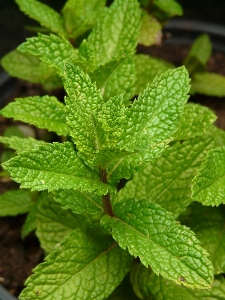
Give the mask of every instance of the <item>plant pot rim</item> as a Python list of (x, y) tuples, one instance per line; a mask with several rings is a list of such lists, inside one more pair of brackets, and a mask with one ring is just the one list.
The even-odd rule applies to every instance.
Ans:
[(0, 300), (16, 300), (19, 299), (9, 293), (4, 287), (0, 285)]
[(163, 29), (164, 33), (172, 36), (166, 39), (165, 43), (170, 44), (175, 44), (175, 43), (187, 46), (190, 46), (197, 37), (201, 34), (208, 34), (212, 41), (213, 46), (213, 50), (225, 53), (225, 26), (215, 23), (208, 22), (182, 18), (172, 18)]

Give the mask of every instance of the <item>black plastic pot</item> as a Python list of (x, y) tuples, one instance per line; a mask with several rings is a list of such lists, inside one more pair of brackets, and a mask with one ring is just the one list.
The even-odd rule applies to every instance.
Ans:
[(225, 53), (225, 26), (207, 22), (189, 20), (189, 19), (174, 18), (170, 20), (164, 28), (164, 33), (168, 33), (172, 36), (165, 40), (165, 44), (178, 44), (186, 46), (190, 46), (197, 37), (202, 34), (208, 34), (210, 37), (213, 44), (213, 50), (219, 52)]
[(0, 285), (0, 300), (17, 300), (17, 298), (11, 295), (5, 288)]

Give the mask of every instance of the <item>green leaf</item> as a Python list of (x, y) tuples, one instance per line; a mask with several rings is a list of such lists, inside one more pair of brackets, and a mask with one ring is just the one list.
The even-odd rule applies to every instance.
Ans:
[(97, 112), (101, 110), (101, 107), (104, 103), (102, 97), (95, 84), (92, 84), (89, 77), (78, 69), (71, 65), (66, 64), (65, 69), (66, 78), (65, 83), (65, 89), (68, 95), (65, 100), (67, 108), (67, 122), (69, 126), (71, 135), (75, 143), (77, 148), (85, 157), (90, 163), (102, 149), (104, 145), (104, 134), (100, 125), (97, 119)]
[(208, 205), (217, 206), (225, 202), (224, 196), (225, 192), (225, 146), (220, 148), (214, 149), (208, 152), (208, 154), (204, 161), (201, 168), (199, 172), (193, 181), (194, 183), (192, 189), (192, 198), (200, 202), (204, 205)]
[(6, 216), (14, 216), (19, 214), (23, 214), (29, 211), (33, 205), (31, 192), (27, 190), (10, 190), (0, 195), (0, 215), (1, 217)]
[(54, 194), (54, 199), (65, 209), (71, 209), (73, 213), (79, 214), (85, 212), (91, 214), (95, 214), (103, 211), (102, 203), (102, 199), (100, 196), (96, 195), (93, 193), (89, 193), (78, 190), (76, 191), (67, 189), (69, 190), (61, 189), (63, 190), (55, 191)]
[(190, 74), (191, 74), (197, 71), (201, 71), (205, 69), (207, 63), (211, 55), (212, 51), (212, 44), (208, 35), (206, 34), (202, 34), (204, 35), (199, 36), (194, 42), (187, 56), (184, 61), (184, 64), (188, 70)]
[[(139, 257), (141, 261), (146, 267), (150, 266), (157, 275), (160, 274), (166, 278), (174, 281), (178, 284), (182, 284), (189, 287), (202, 289), (206, 288), (210, 288), (213, 280), (213, 268), (209, 260), (205, 257), (209, 256), (204, 249), (200, 247), (199, 242), (191, 231), (186, 227), (181, 225), (173, 219), (171, 214), (156, 204), (143, 200), (131, 199), (127, 199), (122, 202), (115, 205), (114, 208), (115, 217), (112, 218), (106, 214), (102, 220), (102, 225), (106, 228), (111, 230), (113, 238), (117, 241), (122, 249), (128, 249), (131, 255)], [(180, 280), (181, 276), (184, 280)]]
[(216, 120), (216, 115), (208, 108), (201, 105), (190, 103), (184, 107), (184, 112), (180, 119), (179, 123), (178, 124), (178, 129), (173, 136), (175, 140), (186, 140), (200, 136), (207, 132), (212, 127), (212, 123)]
[(158, 20), (152, 16), (146, 13), (144, 13), (141, 19), (141, 27), (138, 39), (139, 43), (145, 46), (150, 46), (155, 44), (159, 44), (162, 36), (162, 31), (161, 33), (162, 26)]
[(37, 149), (39, 146), (47, 144), (45, 142), (41, 140), (37, 140), (33, 138), (21, 138), (16, 136), (8, 137), (10, 138), (6, 137), (0, 136), (0, 142), (17, 151), (18, 152), (26, 151), (34, 149)]
[(225, 95), (225, 76), (219, 74), (213, 73), (204, 72), (202, 73), (197, 73), (193, 75), (191, 83), (191, 92), (194, 93), (204, 94), (209, 96), (224, 97)]
[(50, 67), (45, 63), (41, 61), (38, 57), (27, 53), (23, 53), (16, 49), (10, 52), (3, 57), (1, 61), (1, 64), (6, 71), (13, 77), (16, 77), (30, 82), (42, 84), (44, 88), (48, 90), (63, 86), (60, 78), (56, 73), (54, 69)]
[(168, 144), (172, 134), (176, 131), (179, 119), (183, 111), (184, 105), (188, 98), (187, 93), (189, 89), (189, 80), (187, 70), (183, 67), (181, 67), (176, 69), (170, 70), (155, 79), (151, 85), (147, 87), (143, 93), (139, 95), (138, 99), (134, 101), (132, 107), (127, 111), (127, 115), (124, 123), (124, 133), (121, 142), (117, 144), (121, 149), (142, 151), (151, 148), (156, 148), (162, 144)]
[(182, 16), (183, 12), (181, 5), (176, 1), (174, 0), (166, 0), (168, 1), (160, 0), (154, 0), (154, 4), (159, 8), (167, 13), (169, 17), (176, 16), (174, 15), (181, 16)]
[(193, 300), (201, 299), (219, 300), (225, 300), (225, 279), (221, 276), (216, 277), (213, 283), (211, 289), (193, 289), (187, 288), (183, 286), (175, 284), (174, 282), (164, 279), (164, 278), (153, 273), (151, 269), (144, 268), (140, 263), (133, 268), (131, 275), (131, 280), (135, 291), (139, 298), (147, 300), (157, 299), (158, 300)]
[(93, 0), (89, 1), (79, 0), (68, 0), (65, 4), (62, 10), (63, 19), (63, 23), (69, 37), (73, 39), (83, 34), (88, 30), (92, 28), (96, 21), (96, 20), (101, 13), (105, 5), (106, 0)]
[(134, 63), (133, 58), (129, 57), (123, 57), (122, 59), (114, 60), (101, 66), (93, 72), (90, 76), (92, 82), (96, 82), (97, 88), (99, 88), (103, 97), (105, 101), (114, 96), (116, 96), (119, 94), (123, 94), (125, 103), (127, 102), (133, 97), (134, 93), (134, 85), (136, 81), (135, 67)]
[(116, 0), (109, 8), (105, 8), (104, 13), (100, 15), (97, 21), (96, 25), (91, 33), (88, 38), (88, 42), (93, 45), (96, 55), (96, 61), (98, 65), (107, 63), (114, 59), (121, 58), (124, 54), (127, 55), (134, 53), (137, 43), (137, 38), (139, 30), (140, 18), (140, 11), (138, 1), (134, 0)]
[(142, 170), (131, 180), (126, 185), (117, 195), (114, 201), (117, 202), (122, 201), (128, 197), (148, 200), (156, 203), (172, 213), (175, 218), (193, 201), (191, 198), (191, 192), (192, 180), (197, 173), (202, 162), (208, 150), (214, 148), (214, 137), (209, 137), (207, 138), (198, 138), (189, 140), (182, 143), (179, 142), (175, 143), (164, 151), (160, 157), (146, 164)]
[(0, 112), (5, 117), (11, 118), (32, 124), (40, 128), (44, 128), (57, 133), (59, 135), (68, 135), (68, 128), (66, 123), (65, 108), (64, 104), (60, 103), (54, 96), (46, 96), (48, 95), (42, 97), (38, 96), (29, 97), (23, 98), (17, 98), (15, 102), (11, 102), (4, 108)]
[(89, 229), (85, 232), (78, 229), (73, 231), (70, 235), (66, 236), (62, 242), (57, 246), (56, 250), (46, 257), (46, 261), (35, 268), (34, 273), (26, 282), (27, 287), (20, 296), (20, 299), (27, 299), (32, 298), (36, 294), (40, 300), (66, 299), (71, 300), (78, 299), (83, 300), (100, 299), (106, 299), (120, 283), (129, 270), (131, 262), (131, 256), (125, 251), (121, 250), (115, 242), (98, 227), (93, 229)]
[(217, 274), (221, 273), (225, 273), (225, 238), (224, 234), (225, 224), (225, 215), (223, 206), (213, 208), (204, 206), (199, 203), (193, 203), (188, 209), (187, 213), (179, 219), (182, 223), (191, 228), (195, 233), (200, 242), (202, 247), (210, 254), (210, 259), (213, 264), (214, 268), (214, 273)]
[(158, 76), (167, 71), (171, 68), (175, 67), (170, 63), (166, 61), (146, 55), (142, 54), (138, 54), (134, 56), (134, 57), (136, 68), (137, 76), (137, 80), (135, 86), (135, 95), (139, 95), (140, 93), (144, 92), (144, 90), (147, 86), (148, 83), (152, 83), (156, 76)]
[(25, 221), (23, 225), (21, 234), (22, 238), (24, 238), (31, 232), (36, 229), (36, 222), (37, 208), (37, 202), (35, 202), (31, 208), (30, 208), (25, 220)]
[(39, 1), (33, 0), (15, 0), (16, 2), (19, 6), (21, 11), (22, 11), (31, 18), (39, 22), (42, 26), (47, 28), (53, 32), (57, 33), (60, 36), (64, 36), (67, 34), (66, 33), (63, 28), (62, 23), (62, 19), (59, 13), (54, 10), (48, 6), (44, 4)]
[(78, 54), (78, 50), (73, 47), (71, 43), (64, 38), (60, 38), (52, 34), (48, 35), (40, 34), (39, 32), (38, 37), (27, 38), (27, 41), (22, 44), (18, 47), (19, 51), (27, 53), (32, 54), (40, 58), (40, 60), (48, 64), (57, 70), (59, 75), (63, 77), (63, 71), (64, 63), (67, 62), (73, 63), (79, 58)]
[(101, 195), (107, 193), (109, 189), (114, 190), (111, 186), (101, 183), (98, 174), (88, 169), (78, 157), (75, 151), (72, 143), (67, 142), (63, 143), (46, 144), (45, 146), (40, 146), (39, 149), (20, 153), (18, 156), (3, 164), (3, 166), (11, 175), (14, 181), (21, 183), (21, 187), (41, 191), (48, 189), (50, 191), (61, 189), (79, 189), (90, 192), (97, 191), (95, 192)]
[(36, 222), (37, 228), (36, 233), (41, 243), (42, 248), (44, 248), (46, 252), (51, 252), (55, 249), (55, 245), (61, 242), (65, 236), (72, 232), (73, 230), (78, 228), (83, 229), (90, 228), (94, 226), (93, 220), (84, 215), (76, 215), (71, 212), (60, 207), (53, 199), (52, 193), (42, 192), (39, 197), (38, 202), (38, 210), (36, 216)]

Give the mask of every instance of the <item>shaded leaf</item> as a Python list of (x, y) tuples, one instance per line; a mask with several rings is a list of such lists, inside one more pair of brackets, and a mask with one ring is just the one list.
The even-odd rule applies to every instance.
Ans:
[(161, 276), (154, 274), (150, 268), (148, 269), (143, 266), (143, 265), (139, 264), (134, 267), (131, 274), (131, 279), (134, 289), (136, 293), (141, 299), (150, 300), (154, 299), (155, 300), (190, 300), (202, 299), (219, 300), (225, 300), (225, 279), (221, 276), (216, 277), (213, 283), (211, 289), (192, 289), (184, 287), (185, 286), (178, 285), (171, 281), (165, 279)]
[(210, 255), (210, 259), (213, 264), (214, 268), (214, 273), (217, 274), (221, 273), (225, 273), (225, 238), (224, 234), (225, 226), (225, 213), (224, 208), (222, 205), (216, 208), (202, 206), (200, 203), (193, 203), (188, 209), (187, 213), (180, 217), (180, 221), (184, 224), (192, 229), (195, 233), (200, 242), (202, 247), (207, 250)]
[(34, 203), (33, 204), (32, 197), (32, 193), (28, 190), (23, 190), (17, 189), (19, 190), (10, 190), (0, 195), (0, 215), (1, 217), (6, 216), (15, 216), (19, 214), (23, 214), (29, 211), (32, 207)]
[(107, 298), (122, 280), (129, 270), (131, 262), (131, 256), (125, 251), (120, 249), (114, 241), (99, 228), (91, 229), (84, 232), (79, 229), (75, 230), (70, 234), (57, 246), (56, 250), (46, 257), (46, 262), (39, 265), (34, 269), (34, 274), (26, 282), (27, 287), (20, 296), (20, 299), (28, 299), (34, 295), (38, 294), (39, 299), (63, 299), (74, 300), (74, 298), (82, 300), (101, 299)]
[(225, 202), (224, 193), (225, 195), (225, 167), (224, 169), (225, 161), (225, 146), (220, 148), (214, 149), (208, 152), (208, 154), (203, 163), (199, 172), (196, 176), (193, 181), (194, 183), (192, 189), (192, 198), (200, 202), (204, 205), (208, 205), (217, 206)]

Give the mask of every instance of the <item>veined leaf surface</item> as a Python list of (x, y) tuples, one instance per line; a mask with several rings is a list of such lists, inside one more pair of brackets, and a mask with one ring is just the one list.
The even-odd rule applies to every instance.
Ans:
[(143, 264), (147, 267), (150, 265), (154, 272), (161, 275), (166, 278), (174, 281), (178, 284), (182, 284), (189, 287), (203, 289), (210, 288), (213, 280), (213, 268), (211, 263), (207, 258), (208, 254), (200, 245), (193, 232), (186, 227), (181, 225), (173, 219), (171, 214), (158, 205), (145, 200), (129, 199), (125, 199), (124, 201), (115, 205), (114, 210), (115, 217), (111, 217), (107, 215), (104, 216), (101, 222), (103, 226), (111, 231), (114, 238), (119, 244), (121, 248), (126, 249), (134, 256), (138, 256)]

